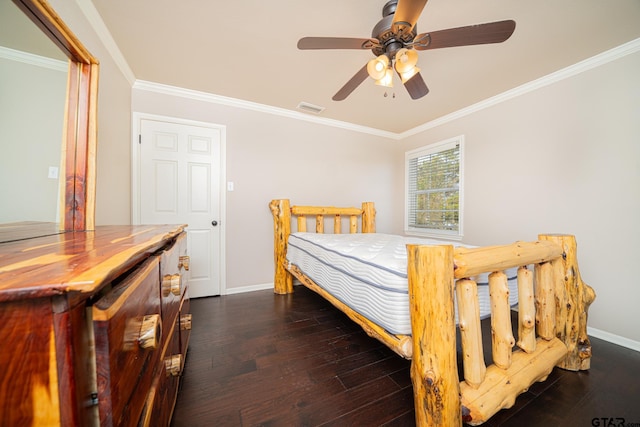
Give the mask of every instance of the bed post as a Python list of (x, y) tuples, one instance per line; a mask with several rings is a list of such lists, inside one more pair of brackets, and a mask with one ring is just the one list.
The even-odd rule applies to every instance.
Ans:
[(559, 300), (557, 310), (557, 319), (563, 319), (562, 324), (556, 324), (556, 335), (568, 347), (568, 355), (557, 366), (564, 369), (575, 371), (590, 369), (591, 345), (587, 332), (588, 308), (595, 298), (595, 292), (590, 286), (583, 282), (578, 268), (577, 257), (577, 245), (575, 236), (571, 235), (552, 234), (538, 235), (539, 240), (546, 240), (554, 242), (561, 246), (563, 251), (562, 262), (564, 289), (556, 289), (556, 296)]
[(288, 199), (277, 199), (271, 201), (269, 206), (273, 215), (274, 223), (274, 261), (275, 265), (274, 292), (278, 294), (287, 294), (293, 292), (293, 280), (292, 276), (285, 267), (287, 244), (288, 238), (291, 232), (291, 216), (290, 203)]
[(375, 214), (376, 216), (375, 206), (373, 202), (363, 202), (362, 205), (363, 214), (362, 215), (362, 233), (376, 233), (375, 220)]
[[(460, 391), (456, 355), (456, 333), (454, 303), (454, 250), (452, 245), (432, 246), (407, 245), (409, 293), (409, 297), (413, 343), (413, 355), (411, 369), (411, 377), (413, 382), (416, 419), (417, 426), (462, 426)], [(434, 328), (433, 325), (442, 325)]]

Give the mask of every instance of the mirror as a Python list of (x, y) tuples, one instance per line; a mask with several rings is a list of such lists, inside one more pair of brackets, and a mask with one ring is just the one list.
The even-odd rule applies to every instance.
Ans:
[[(96, 114), (98, 63), (65, 25), (46, 0), (15, 0), (0, 3), (0, 147), (0, 224), (0, 241), (16, 240), (55, 232), (88, 230), (94, 228), (95, 192)], [(30, 61), (39, 61), (37, 65)]]
[(8, 223), (30, 221), (59, 223), (60, 164), (68, 66), (68, 61), (59, 48), (38, 28), (26, 16), (13, 2), (1, 1), (0, 7), (0, 200), (5, 201), (0, 209), (0, 223)]

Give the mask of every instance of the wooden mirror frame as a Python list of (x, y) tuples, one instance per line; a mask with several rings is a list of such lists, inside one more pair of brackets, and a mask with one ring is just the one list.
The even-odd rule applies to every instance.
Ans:
[(62, 156), (61, 169), (64, 174), (64, 179), (61, 183), (60, 224), (60, 231), (74, 231), (93, 230), (95, 226), (96, 155), (97, 139), (97, 101), (99, 62), (88, 51), (60, 18), (47, 0), (12, 0), (69, 58), (69, 67), (62, 142)]

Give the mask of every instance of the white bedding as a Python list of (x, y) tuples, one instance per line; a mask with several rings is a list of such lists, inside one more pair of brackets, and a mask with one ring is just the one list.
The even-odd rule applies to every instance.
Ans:
[[(408, 295), (406, 243), (427, 244), (450, 244), (461, 247), (461, 243), (374, 233), (339, 234), (292, 233), (288, 241), (287, 260), (295, 265), (317, 284), (354, 310), (393, 334), (411, 335)], [(487, 276), (477, 277), (481, 316), (485, 319), (490, 313), (490, 305)], [(516, 269), (505, 272), (509, 278), (510, 304), (515, 306), (517, 299)]]

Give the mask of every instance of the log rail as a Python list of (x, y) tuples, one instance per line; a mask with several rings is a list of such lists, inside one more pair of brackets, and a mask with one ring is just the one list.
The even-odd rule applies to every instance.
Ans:
[[(333, 216), (334, 233), (341, 233), (342, 217), (349, 217), (349, 232), (358, 232), (357, 218), (361, 217), (361, 232), (375, 232), (375, 209), (373, 203), (363, 203), (362, 208), (345, 208), (302, 206), (291, 207), (288, 200), (273, 200), (270, 205), (274, 220), (275, 249), (274, 253), (276, 270), (274, 288), (276, 293), (293, 293), (292, 275), (331, 302), (364, 328), (368, 334), (380, 340), (403, 357), (412, 359), (411, 373), (417, 426), (445, 426), (483, 423), (499, 410), (513, 405), (517, 396), (528, 389), (535, 382), (545, 380), (554, 367), (577, 371), (590, 369), (591, 346), (586, 331), (588, 308), (595, 298), (594, 290), (583, 282), (578, 271), (575, 237), (570, 235), (542, 234), (533, 242), (518, 242), (508, 245), (473, 248), (455, 248), (451, 245), (407, 245), (409, 293), (412, 336), (398, 336), (390, 334), (352, 310), (323, 290), (294, 266), (289, 266), (286, 261), (287, 240), (290, 233), (292, 216), (297, 216), (298, 231), (306, 231), (307, 217), (315, 218), (317, 233), (324, 233), (324, 216)], [(491, 352), (493, 364), (485, 366), (476, 276), (488, 272), (491, 309)], [(517, 338), (513, 334), (506, 269), (517, 268), (518, 300)], [(455, 300), (457, 304), (462, 351), (463, 379), (458, 378), (456, 345)]]
[[(595, 298), (594, 290), (583, 282), (579, 276), (574, 235), (539, 235), (536, 242), (518, 242), (509, 245), (474, 248), (454, 248), (450, 245), (434, 246), (408, 245), (408, 273), (413, 342), (412, 376), (416, 408), (429, 408), (424, 411), (416, 411), (417, 425), (460, 425), (463, 421), (472, 425), (482, 424), (499, 410), (513, 405), (517, 396), (528, 389), (533, 383), (544, 380), (555, 366), (574, 371), (589, 369), (591, 346), (586, 331), (587, 310)], [(473, 278), (480, 273), (489, 273), (489, 283), (491, 310), (491, 352), (493, 364), (485, 366), (477, 293), (477, 284)], [(504, 269), (518, 268), (518, 338), (513, 337), (509, 303), (509, 292)], [(456, 368), (456, 357), (454, 292), (457, 299), (464, 380), (459, 381)]]

